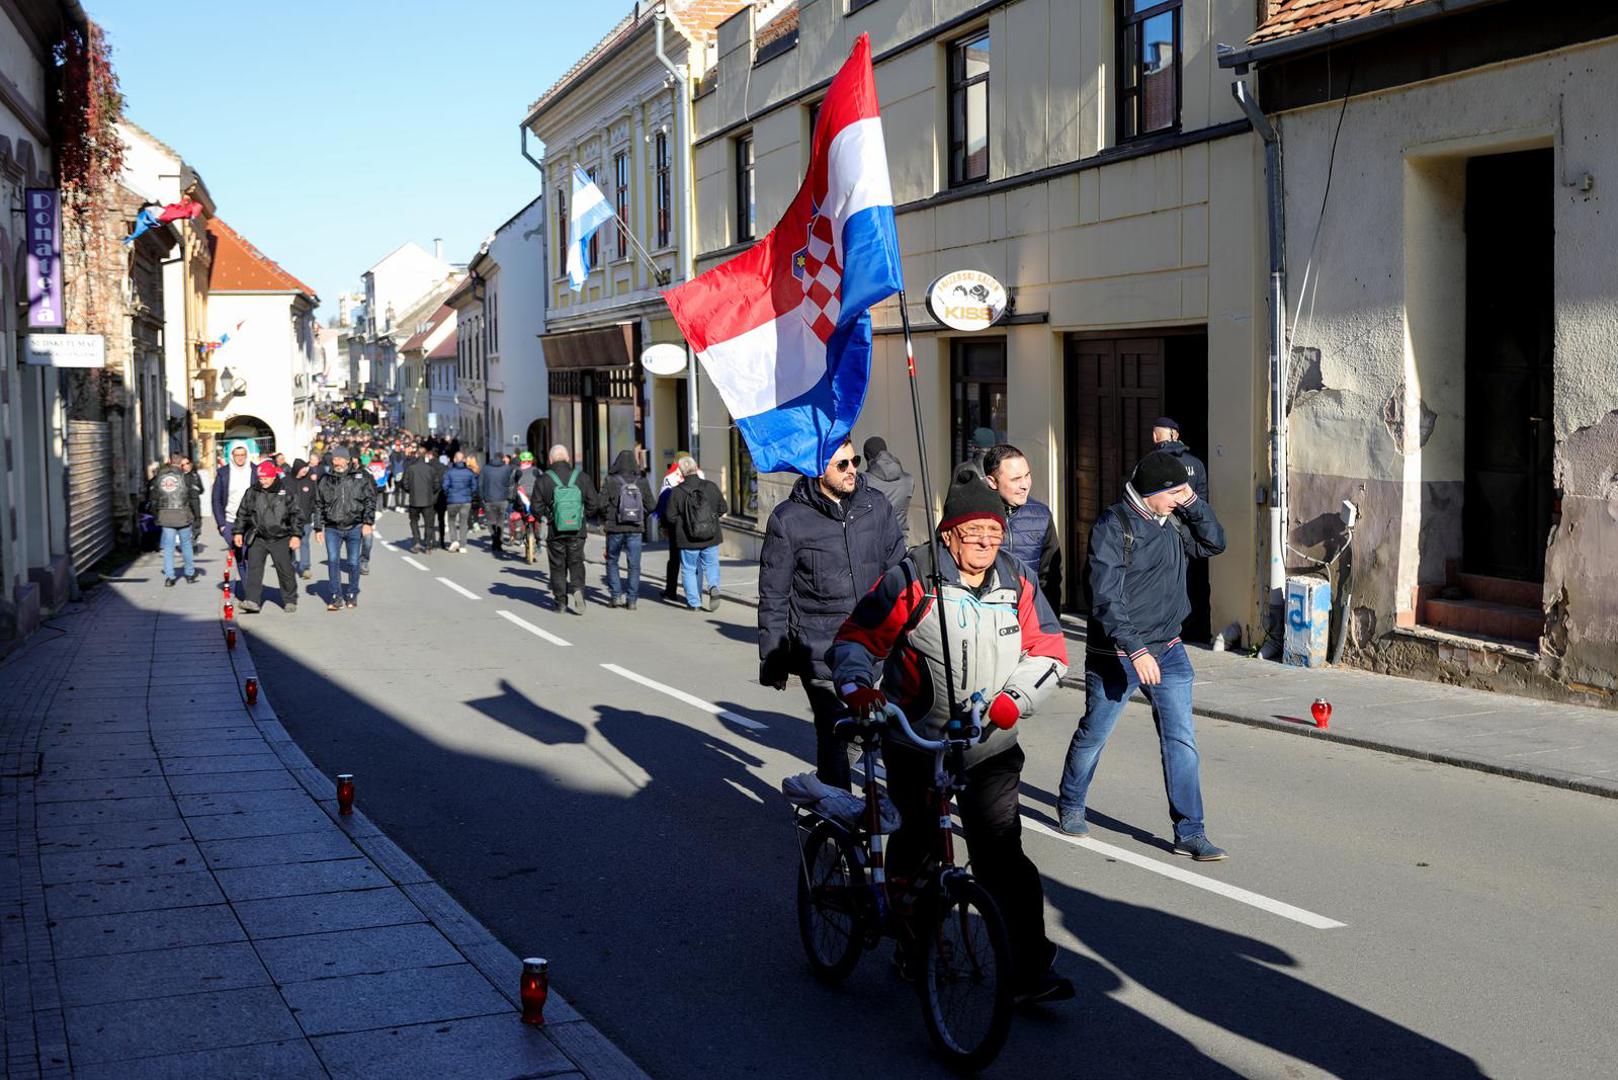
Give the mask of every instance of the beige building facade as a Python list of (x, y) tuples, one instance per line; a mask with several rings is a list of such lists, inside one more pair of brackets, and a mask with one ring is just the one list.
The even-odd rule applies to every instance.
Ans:
[(1618, 371), (1618, 256), (1604, 190), (1618, 174), (1610, 108), (1618, 78), (1618, 8), (1578, 4), (1568, 11), (1509, 1), (1453, 18), (1441, 5), (1398, 4), (1363, 18), (1356, 4), (1280, 1), (1267, 24), (1228, 62), (1256, 68), (1260, 103), (1279, 133), (1285, 165), (1284, 209), (1290, 315), (1289, 531), (1295, 571), (1334, 557), (1345, 539), (1336, 513), (1344, 499), (1357, 504), (1346, 656), (1368, 667), (1468, 684), (1618, 706)]
[[(816, 104), (860, 33), (869, 33), (885, 133), (936, 498), (973, 429), (986, 426), (1025, 451), (1034, 469), (1036, 497), (1050, 504), (1061, 528), (1068, 573), (1064, 609), (1084, 610), (1082, 565), (1090, 523), (1120, 494), (1128, 469), (1151, 445), (1151, 421), (1168, 412), (1209, 468), (1212, 501), (1229, 534), (1228, 551), (1213, 561), (1204, 629), (1238, 624), (1249, 639), (1261, 620), (1264, 535), (1266, 349), (1261, 147), (1230, 93), (1231, 76), (1216, 65), (1214, 42), (1243, 40), (1254, 30), (1254, 5), (1236, 0), (1120, 5), (1110, 0), (872, 0), (803, 0), (742, 11), (719, 28), (716, 65), (695, 103), (698, 272), (715, 266), (770, 229), (794, 196), (804, 174)], [(716, 391), (704, 380), (700, 408), (705, 466), (743, 515), (732, 531), (739, 548), (755, 547), (773, 505), (790, 490), (791, 476), (754, 477)], [(896, 300), (877, 308), (873, 379), (854, 441), (877, 433), (914, 473), (917, 451)], [(936, 276), (961, 268), (989, 272), (1007, 287), (1014, 306), (1002, 324), (970, 336), (947, 331), (924, 310), (924, 293)], [(920, 537), (934, 509), (913, 503), (912, 537)]]

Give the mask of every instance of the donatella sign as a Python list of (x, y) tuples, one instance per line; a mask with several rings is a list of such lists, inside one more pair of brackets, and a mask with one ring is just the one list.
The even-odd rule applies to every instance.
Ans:
[(1002, 318), (1007, 308), (1007, 294), (1005, 288), (990, 274), (972, 270), (959, 270), (945, 274), (934, 281), (927, 291), (926, 305), (929, 312), (937, 321), (954, 330), (965, 332), (979, 331), (992, 326)]
[(60, 200), (57, 190), (30, 188), (25, 190), (26, 238), (26, 255), (27, 325), (29, 329), (63, 329), (65, 325), (61, 255)]

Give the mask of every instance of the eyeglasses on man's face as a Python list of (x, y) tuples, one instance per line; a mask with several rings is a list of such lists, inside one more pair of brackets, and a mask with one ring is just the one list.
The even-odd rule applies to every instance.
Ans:
[(997, 527), (985, 527), (969, 529), (956, 529), (956, 535), (964, 543), (982, 546), (993, 546), (1001, 544), (1004, 538), (1004, 531)]
[(831, 462), (829, 468), (841, 472), (845, 472), (857, 468), (861, 465), (862, 460), (860, 456), (855, 455), (849, 458), (840, 460), (835, 460)]

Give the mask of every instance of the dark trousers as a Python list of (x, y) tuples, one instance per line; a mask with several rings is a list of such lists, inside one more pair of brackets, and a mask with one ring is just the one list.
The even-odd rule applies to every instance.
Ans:
[(447, 545), (447, 530), (446, 526), (447, 500), (441, 495), (435, 505), (435, 509), (437, 528), (438, 543)]
[(298, 598), (297, 580), (293, 567), (293, 556), (288, 538), (270, 539), (260, 537), (254, 539), (247, 556), (247, 569), (243, 592), (243, 599), (257, 604), (262, 602), (266, 560), (273, 561), (277, 574), (283, 605), (295, 605)]
[(849, 791), (851, 784), (850, 754), (852, 744), (832, 734), (836, 721), (847, 714), (847, 708), (837, 693), (833, 681), (828, 679), (804, 678), (802, 682), (812, 713), (816, 739), (816, 775), (823, 783)]
[[(1057, 952), (1044, 933), (1044, 894), (1039, 872), (1022, 848), (1018, 789), (1025, 754), (1018, 745), (968, 767), (965, 790), (958, 794), (956, 805), (969, 847), (973, 874), (992, 896), (1007, 927), (1013, 956), (1015, 985), (1027, 984), (1047, 972)], [(933, 757), (888, 742), (883, 753), (889, 796), (901, 814), (903, 824), (890, 840), (887, 862), (891, 875), (913, 876), (928, 850), (940, 855), (937, 816), (932, 800)]]
[(568, 535), (552, 535), (545, 541), (549, 564), (551, 590), (559, 607), (569, 593), (583, 593), (585, 579), (585, 537), (581, 534)]
[(682, 575), (681, 556), (678, 548), (671, 536), (668, 542), (668, 556), (663, 597), (667, 600), (676, 600)]
[(434, 543), (434, 527), (435, 515), (432, 506), (423, 507), (411, 506), (408, 510), (412, 539), (415, 544), (419, 546), (423, 544), (423, 532), (425, 532), (425, 546), (431, 548)]

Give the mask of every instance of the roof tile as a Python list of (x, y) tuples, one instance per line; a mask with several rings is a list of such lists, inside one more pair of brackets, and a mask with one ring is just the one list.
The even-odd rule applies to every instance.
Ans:
[(300, 293), (315, 301), (319, 299), (314, 290), (286, 271), (217, 216), (207, 220), (207, 230), (211, 238), (212, 258), (209, 292), (279, 292)]
[(1250, 44), (1258, 44), (1348, 21), (1381, 11), (1415, 6), (1432, 0), (1270, 0), (1269, 15), (1248, 40)]

